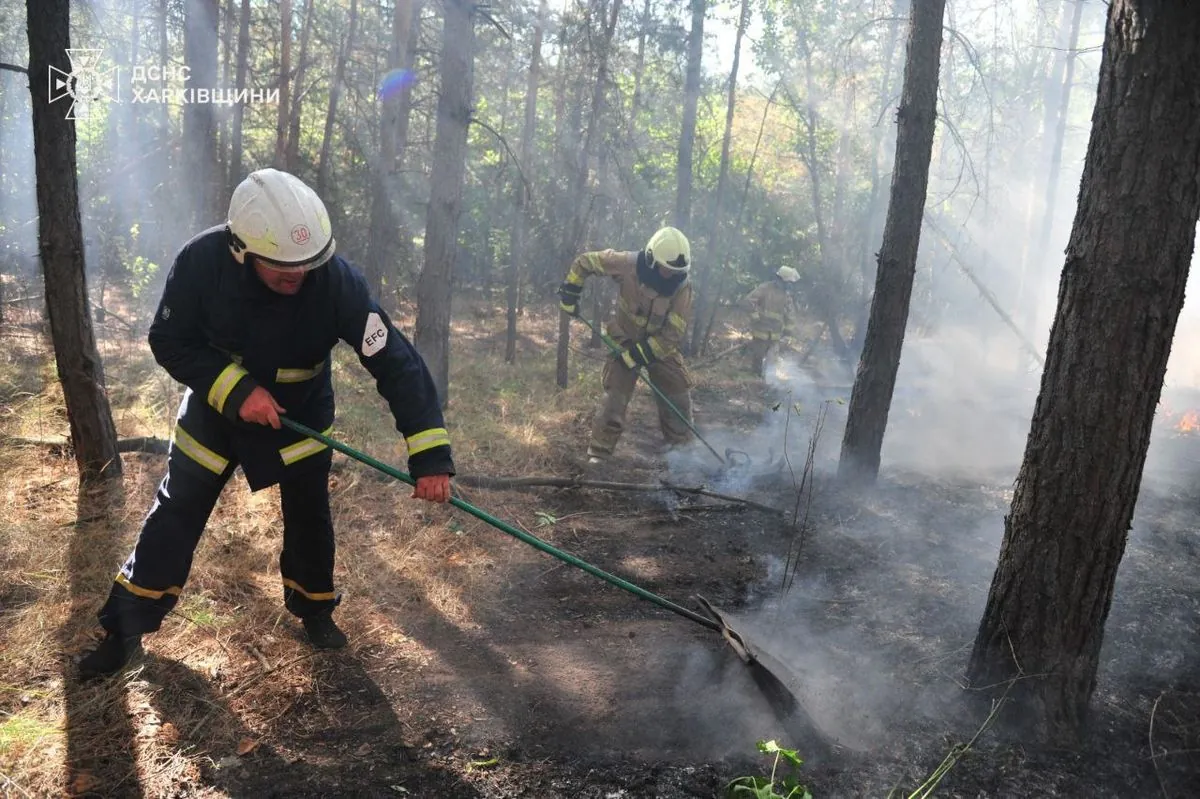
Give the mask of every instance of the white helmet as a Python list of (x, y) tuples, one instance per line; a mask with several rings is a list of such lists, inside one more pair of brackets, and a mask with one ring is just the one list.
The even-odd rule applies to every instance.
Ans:
[(647, 259), (653, 265), (663, 267), (669, 271), (685, 273), (689, 271), (690, 265), (690, 245), (685, 235), (675, 227), (663, 227), (652, 236), (645, 248)]
[(777, 270), (776, 275), (785, 282), (791, 283), (799, 280), (800, 276), (797, 270), (788, 266), (782, 266)]
[(334, 254), (335, 246), (328, 214), (323, 203), (316, 193), (297, 177), (275, 169), (268, 168), (251, 172), (234, 190), (229, 207), (227, 229), (231, 235), (231, 251), (239, 263), (244, 263), (246, 253), (252, 254), (268, 266), (279, 269), (311, 270), (323, 265)]

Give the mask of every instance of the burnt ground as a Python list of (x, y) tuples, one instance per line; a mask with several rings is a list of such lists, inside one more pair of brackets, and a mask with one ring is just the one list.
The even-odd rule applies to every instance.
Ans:
[[(754, 741), (774, 738), (805, 756), (804, 778), (816, 797), (906, 796), (985, 723), (990, 708), (959, 685), (997, 554), (1013, 472), (994, 468), (957, 478), (892, 468), (868, 498), (843, 497), (819, 474), (804, 526), (792, 518), (675, 492), (630, 492), (545, 488), (521, 492), (462, 489), (467, 499), (489, 509), (519, 507), (527, 530), (688, 608), (699, 593), (735, 618), (770, 657), (785, 664), (804, 713), (783, 719), (721, 637), (475, 522), (433, 509), (428, 519), (451, 530), (442, 558), (461, 593), (440, 595), (342, 528), (343, 561), (373, 587), (370, 596), (349, 596), (340, 614), (354, 644), (341, 653), (311, 655), (280, 622), (274, 598), (241, 611), (262, 615), (255, 638), (222, 642), (227, 651), (253, 654), (265, 668), (224, 673), (153, 653), (133, 679), (129, 714), (134, 729), (152, 729), (200, 767), (162, 796), (651, 798), (716, 797), (732, 777), (770, 771)], [(1144, 490), (1109, 620), (1090, 739), (1074, 750), (1049, 749), (987, 729), (942, 781), (936, 793), (946, 797), (1190, 796), (1200, 783), (1199, 491), (1188, 473)], [(631, 409), (632, 427), (611, 463), (586, 468), (577, 450), (564, 449), (547, 460), (544, 473), (638, 483), (700, 483), (792, 511), (814, 405), (786, 417), (790, 397), (741, 379), (696, 389), (696, 417), (716, 445), (746, 450), (753, 461), (740, 471), (719, 472), (702, 448), (665, 458), (648, 396), (641, 392)], [(398, 489), (339, 459), (335, 499), (339, 506)], [(795, 436), (787, 464), (764, 442), (784, 419)], [(829, 406), (823, 449), (840, 440), (836, 406)], [(138, 795), (133, 780), (105, 786), (104, 795)], [(570, 436), (582, 449), (588, 420), (581, 416)], [(144, 784), (171, 763), (141, 765)], [(309, 681), (292, 686), (289, 675), (302, 668)]]

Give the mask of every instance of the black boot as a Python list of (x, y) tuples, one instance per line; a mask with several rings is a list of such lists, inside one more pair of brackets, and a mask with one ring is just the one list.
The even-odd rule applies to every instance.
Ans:
[(110, 676), (120, 671), (137, 655), (142, 651), (141, 642), (142, 635), (122, 636), (109, 632), (98, 646), (82, 658), (79, 663), (79, 673), (83, 680)]
[(330, 612), (319, 615), (307, 617), (302, 620), (305, 631), (312, 646), (317, 649), (340, 649), (347, 645), (347, 638), (333, 620)]

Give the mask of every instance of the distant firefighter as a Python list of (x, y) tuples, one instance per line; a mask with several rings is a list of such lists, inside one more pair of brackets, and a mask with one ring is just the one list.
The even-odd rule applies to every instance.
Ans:
[(774, 278), (759, 285), (743, 299), (742, 305), (749, 309), (752, 338), (749, 350), (751, 357), (751, 368), (756, 376), (763, 377), (766, 357), (794, 320), (795, 312), (792, 292), (800, 277), (796, 269), (783, 265), (777, 271)]

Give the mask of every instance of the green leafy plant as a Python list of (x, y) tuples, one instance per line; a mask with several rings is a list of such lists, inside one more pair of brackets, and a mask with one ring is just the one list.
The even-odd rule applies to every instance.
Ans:
[[(781, 748), (775, 740), (765, 741), (760, 739), (756, 745), (760, 753), (774, 756), (769, 776), (741, 776), (726, 785), (726, 798), (731, 799), (812, 799), (812, 795), (805, 786), (799, 782), (799, 772), (803, 762), (796, 750)], [(784, 773), (780, 774), (781, 763)]]

